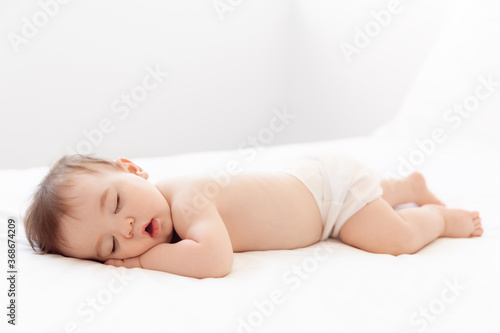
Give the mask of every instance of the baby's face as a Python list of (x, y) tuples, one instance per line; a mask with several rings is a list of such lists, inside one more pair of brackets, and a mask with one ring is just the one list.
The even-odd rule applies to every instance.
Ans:
[(61, 231), (66, 243), (61, 252), (67, 256), (85, 259), (92, 259), (102, 261), (112, 258), (119, 259), (131, 258), (142, 254), (157, 244), (169, 242), (172, 236), (173, 227), (169, 205), (165, 198), (156, 186), (147, 181), (147, 173), (127, 160), (120, 160), (119, 164), (122, 168), (123, 172), (102, 167), (99, 173), (76, 175), (74, 179), (76, 184), (68, 192), (72, 205), (71, 217), (64, 217), (61, 224)]

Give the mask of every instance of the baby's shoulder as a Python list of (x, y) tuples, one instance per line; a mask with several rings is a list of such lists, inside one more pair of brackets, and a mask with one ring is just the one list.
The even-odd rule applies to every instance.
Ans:
[(204, 176), (185, 176), (181, 177), (171, 178), (166, 178), (159, 181), (155, 185), (162, 193), (166, 194), (170, 197), (178, 196), (182, 194), (186, 194), (194, 189), (199, 187), (209, 181), (208, 177)]
[(210, 200), (206, 200), (205, 196), (200, 196), (200, 191), (207, 182), (207, 177), (201, 176), (190, 176), (188, 177), (183, 177), (164, 179), (155, 184), (166, 200), (169, 204), (174, 225), (182, 232), (184, 227), (190, 224), (195, 220), (194, 217), (198, 217), (200, 219), (216, 212), (214, 210), (217, 206)]

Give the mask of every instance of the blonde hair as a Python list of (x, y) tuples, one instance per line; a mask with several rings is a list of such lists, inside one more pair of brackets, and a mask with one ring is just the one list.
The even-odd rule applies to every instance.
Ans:
[(102, 166), (111, 167), (117, 170), (122, 170), (112, 161), (94, 157), (87, 155), (81, 155), (77, 154), (64, 156), (54, 164), (48, 173), (37, 187), (34, 193), (29, 207), (28, 207), (24, 221), (25, 230), (28, 241), (33, 249), (44, 254), (46, 253), (61, 254), (61, 247), (63, 240), (60, 234), (60, 223), (62, 218), (70, 214), (71, 207), (68, 203), (68, 198), (64, 197), (63, 192), (76, 185), (72, 181), (73, 176), (79, 174), (94, 174), (99, 172), (98, 166)]

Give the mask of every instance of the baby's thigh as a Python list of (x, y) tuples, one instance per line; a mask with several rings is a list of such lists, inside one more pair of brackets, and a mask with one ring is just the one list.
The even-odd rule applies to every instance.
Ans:
[(384, 199), (378, 198), (368, 204), (347, 220), (340, 230), (339, 236), (342, 241), (347, 244), (369, 252), (394, 254), (400, 246), (400, 243), (403, 238), (399, 237), (409, 231), (408, 225)]

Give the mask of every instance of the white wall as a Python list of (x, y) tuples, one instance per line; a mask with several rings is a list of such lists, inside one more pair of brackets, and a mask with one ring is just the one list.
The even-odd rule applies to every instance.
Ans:
[[(273, 120), (276, 110), (285, 110), (295, 116), (283, 127), (276, 127), (272, 138), (263, 136), (265, 143), (270, 145), (331, 139), (368, 134), (395, 115), (444, 22), (455, 6), (451, 0), (390, 1), (372, 0), (343, 1), (297, 0), (249, 0), (245, 1), (207, 0), (162, 1), (158, 0), (98, 1), (33, 0), (0, 2), (0, 168), (19, 168), (50, 164), (68, 151), (90, 152), (109, 157), (143, 157), (222, 149), (234, 149), (243, 144), (249, 144), (248, 137), (263, 134)], [(124, 94), (144, 92), (148, 95), (133, 108), (122, 100)], [(349, 60), (341, 50), (341, 43), (361, 46)], [(157, 84), (147, 76), (155, 68), (170, 74)], [(361, 40), (356, 29), (375, 28), (380, 27), (371, 38)], [(151, 91), (141, 89), (145, 79)], [(394, 10), (390, 17), (386, 16), (388, 6)]]

